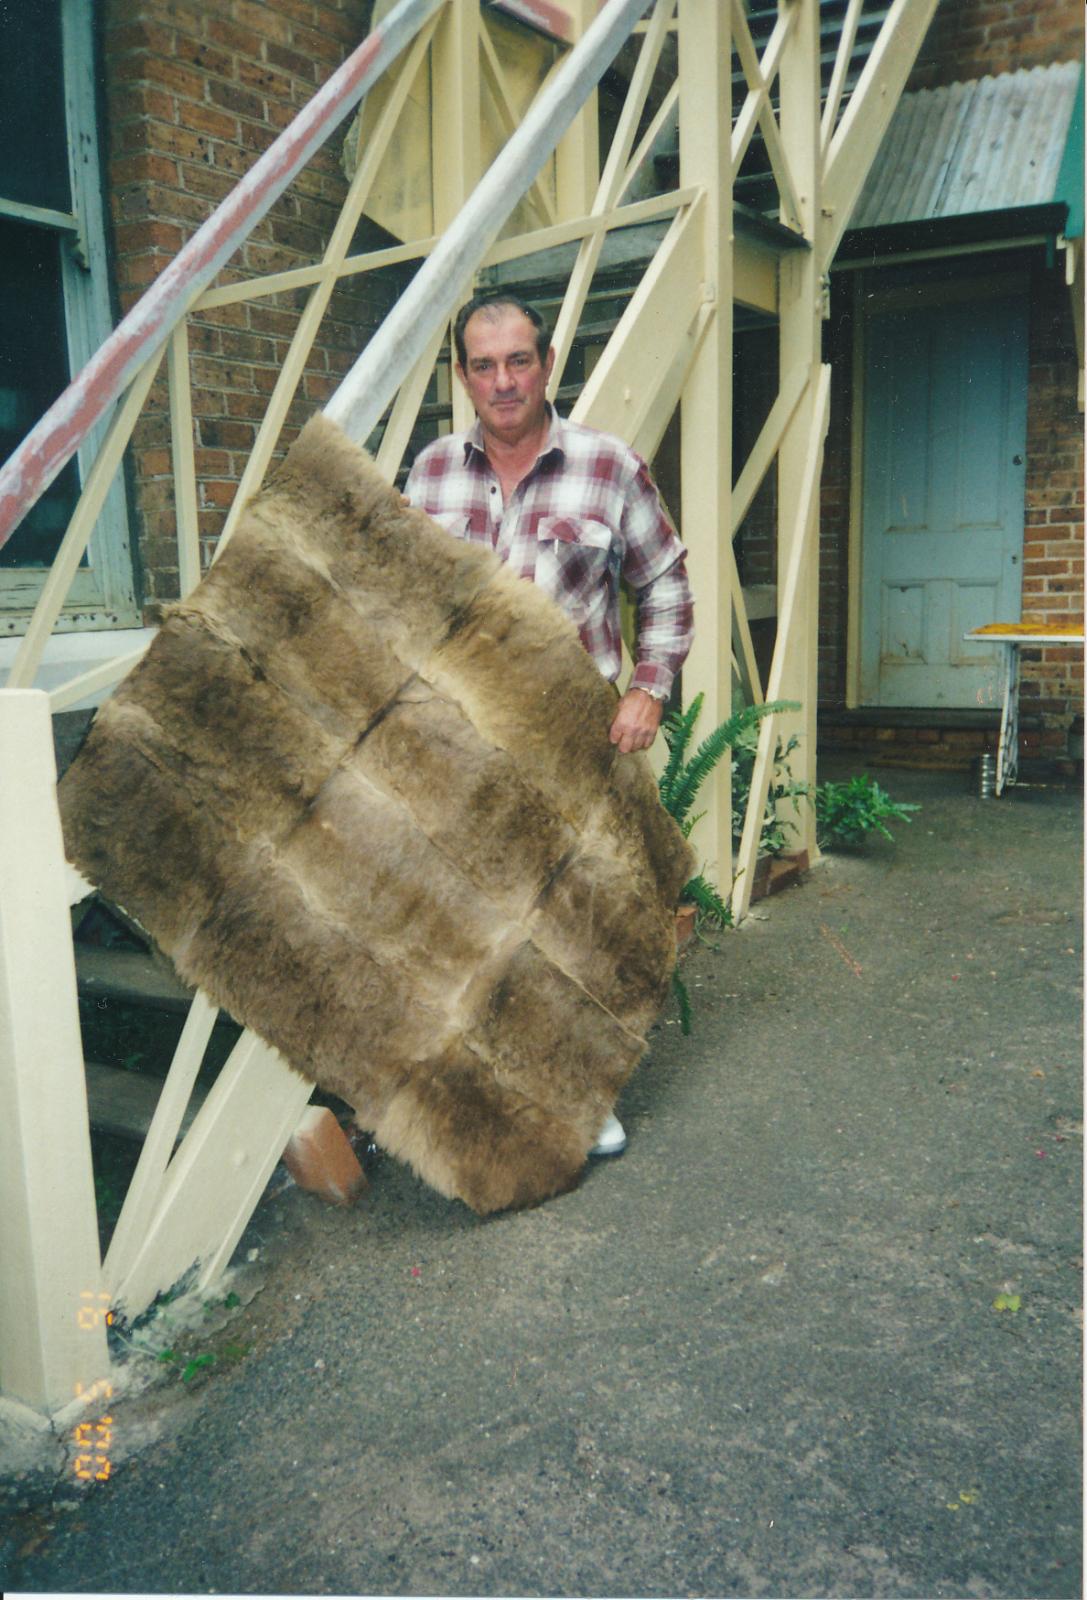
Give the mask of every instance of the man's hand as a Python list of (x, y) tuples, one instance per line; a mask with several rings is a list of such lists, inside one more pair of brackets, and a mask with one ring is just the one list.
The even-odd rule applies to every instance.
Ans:
[(609, 739), (625, 754), (650, 748), (660, 725), (665, 702), (639, 689), (631, 689), (621, 698), (610, 729)]

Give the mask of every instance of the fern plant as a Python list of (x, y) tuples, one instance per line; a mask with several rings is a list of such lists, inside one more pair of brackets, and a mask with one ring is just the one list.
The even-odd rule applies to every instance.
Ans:
[[(703, 813), (691, 813), (700, 789), (720, 761), (763, 717), (779, 711), (800, 709), (794, 702), (778, 701), (742, 708), (720, 725), (688, 757), (688, 751), (705, 696), (697, 694), (686, 710), (664, 719), (663, 732), (670, 755), (658, 783), (661, 801), (687, 838)], [(732, 924), (731, 909), (716, 887), (702, 872), (687, 881), (680, 893), (680, 903), (695, 904), (701, 919), (723, 928)], [(677, 969), (673, 969), (672, 982), (682, 1034), (690, 1035), (692, 1013), (689, 993)]]
[(836, 846), (855, 847), (864, 843), (868, 833), (875, 830), (891, 841), (893, 836), (885, 824), (889, 820), (910, 822), (910, 814), (921, 808), (916, 804), (892, 801), (889, 795), (868, 774), (860, 774), (843, 783), (826, 782), (818, 787), (815, 794), (816, 821), (820, 844), (832, 848)]
[[(663, 732), (670, 755), (659, 781), (660, 800), (687, 838), (703, 813), (691, 813), (703, 784), (726, 754), (767, 715), (800, 708), (795, 702), (777, 701), (743, 707), (735, 712), (702, 741), (691, 756), (688, 752), (705, 696), (699, 692), (685, 710), (664, 719)], [(693, 903), (706, 918), (722, 927), (731, 924), (731, 911), (716, 887), (700, 872), (683, 887), (680, 902)]]
[[(798, 801), (810, 797), (810, 785), (793, 779), (788, 758), (799, 745), (799, 737), (794, 734), (784, 743), (779, 739), (776, 744), (771, 777), (760, 831), (758, 855), (779, 856), (787, 844), (786, 830), (795, 828), (795, 824), (779, 815), (779, 802), (791, 799), (794, 811), (799, 810)], [(734, 837), (740, 838), (745, 820), (756, 754), (758, 730), (752, 727), (739, 737), (732, 751), (732, 825)]]

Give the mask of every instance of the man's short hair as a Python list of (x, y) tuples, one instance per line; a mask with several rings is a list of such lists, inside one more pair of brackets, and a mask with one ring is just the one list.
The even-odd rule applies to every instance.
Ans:
[(462, 368), (466, 366), (465, 326), (474, 313), (511, 308), (523, 314), (534, 327), (537, 352), (541, 363), (545, 362), (551, 341), (550, 332), (537, 309), (514, 293), (501, 290), (487, 290), (473, 295), (459, 310), (454, 323), (454, 340), (458, 360)]

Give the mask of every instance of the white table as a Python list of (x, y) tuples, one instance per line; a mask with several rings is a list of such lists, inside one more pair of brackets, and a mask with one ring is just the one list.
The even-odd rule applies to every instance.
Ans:
[(1016, 782), (1018, 770), (1018, 711), (1020, 668), (1019, 647), (1026, 645), (1066, 645), (1082, 647), (1084, 642), (1083, 626), (1056, 624), (1011, 624), (993, 623), (969, 631), (963, 636), (966, 642), (1000, 644), (1003, 648), (1003, 699), (996, 769), (995, 795), (999, 796), (1005, 787)]

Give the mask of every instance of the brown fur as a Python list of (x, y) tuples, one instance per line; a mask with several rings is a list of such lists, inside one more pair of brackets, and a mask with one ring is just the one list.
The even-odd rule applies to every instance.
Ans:
[(348, 1101), (381, 1143), (441, 1191), (483, 1212), (534, 1202), (572, 1186), (603, 1118), (639, 1058), (674, 962), (672, 906), (692, 866), (689, 849), (658, 803), (654, 781), (642, 757), (618, 757), (606, 737), (615, 700), (556, 606), (485, 550), (456, 541), (400, 499), (337, 428), (320, 417), (309, 424), (269, 486), (250, 506), (232, 543), (193, 596), (170, 615), (144, 661), (104, 708), (59, 790), (68, 851), (83, 872), (142, 921), (186, 978), (276, 1047), (299, 1072)]

